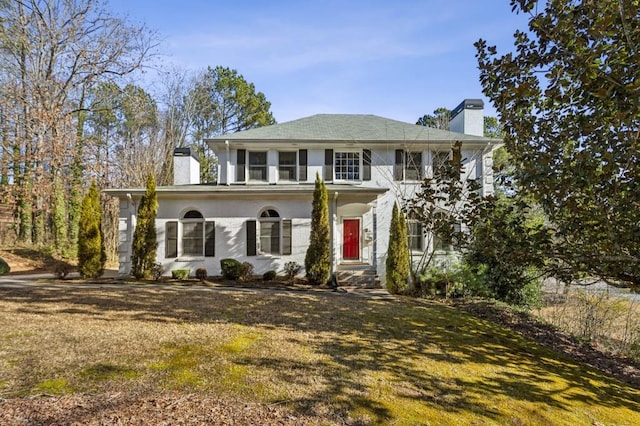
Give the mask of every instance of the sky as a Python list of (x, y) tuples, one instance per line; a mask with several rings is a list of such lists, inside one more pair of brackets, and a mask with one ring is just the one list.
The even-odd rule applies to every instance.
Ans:
[(107, 0), (108, 7), (113, 13), (158, 32), (161, 40), (155, 62), (195, 71), (222, 65), (236, 70), (271, 102), (271, 112), (280, 123), (320, 113), (372, 114), (411, 123), (440, 107), (452, 109), (466, 98), (479, 98), (485, 101), (485, 115), (496, 115), (488, 99), (482, 95), (473, 43), (482, 37), (503, 53), (512, 49), (514, 30), (526, 28), (527, 16), (513, 13), (508, 0), (261, 0)]

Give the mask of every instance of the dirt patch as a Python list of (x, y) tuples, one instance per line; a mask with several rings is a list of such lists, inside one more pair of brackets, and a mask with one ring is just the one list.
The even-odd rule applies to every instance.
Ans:
[(29, 274), (53, 273), (55, 266), (60, 260), (49, 254), (41, 250), (19, 247), (9, 248), (0, 249), (0, 258), (2, 258), (7, 262), (11, 269), (10, 273), (14, 275)]
[(271, 425), (285, 425), (318, 424), (312, 418), (299, 415), (275, 405), (252, 403), (223, 399), (215, 395), (205, 396), (188, 394), (168, 393), (155, 396), (145, 396), (117, 393), (98, 395), (70, 395), (59, 397), (46, 396), (30, 399), (18, 399), (0, 400), (0, 423), (8, 426), (21, 425), (105, 425), (194, 424), (221, 425), (248, 425), (252, 424)]
[(525, 312), (513, 310), (505, 306), (499, 306), (492, 302), (484, 301), (475, 301), (473, 302), (456, 302), (455, 305), (476, 316), (504, 326), (516, 331), (542, 345), (564, 354), (571, 358), (608, 374), (628, 384), (640, 389), (640, 363), (628, 358), (620, 357), (604, 353), (587, 344), (581, 342), (569, 335)]

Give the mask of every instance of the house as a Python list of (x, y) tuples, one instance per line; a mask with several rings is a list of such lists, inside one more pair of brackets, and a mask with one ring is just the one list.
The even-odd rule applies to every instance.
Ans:
[[(294, 261), (303, 266), (309, 239), (314, 182), (317, 174), (324, 180), (328, 189), (333, 271), (361, 271), (384, 279), (391, 212), (394, 202), (410, 196), (418, 189), (423, 177), (432, 174), (438, 162), (449, 158), (453, 144), (460, 141), (464, 173), (468, 177), (481, 180), (484, 195), (493, 192), (492, 151), (499, 140), (483, 138), (483, 104), (481, 100), (466, 99), (452, 112), (451, 132), (397, 121), (372, 115), (322, 114), (270, 126), (252, 129), (209, 139), (208, 143), (219, 159), (217, 184), (199, 184), (199, 164), (188, 148), (176, 148), (174, 159), (174, 185), (156, 188), (159, 206), (156, 222), (158, 240), (157, 259), (166, 275), (172, 270), (205, 268), (211, 276), (221, 274), (220, 260), (226, 258), (250, 262), (258, 275), (272, 269), (281, 273), (286, 262)], [(119, 245), (120, 274), (130, 273), (131, 245), (137, 209), (145, 188), (125, 188), (105, 191), (120, 200)], [(410, 226), (412, 249), (419, 252), (427, 248), (419, 226)]]

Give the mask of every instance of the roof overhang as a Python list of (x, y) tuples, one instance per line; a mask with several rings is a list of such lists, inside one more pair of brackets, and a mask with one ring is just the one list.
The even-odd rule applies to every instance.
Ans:
[[(189, 185), (163, 186), (155, 188), (158, 199), (190, 199), (188, 198), (229, 200), (248, 199), (259, 199), (263, 198), (272, 199), (311, 199), (315, 188), (314, 184), (288, 185), (231, 185), (227, 186), (209, 185)], [(330, 199), (337, 194), (341, 196), (345, 195), (360, 198), (367, 198), (376, 199), (378, 195), (384, 194), (390, 188), (376, 188), (345, 184), (325, 184)], [(121, 189), (108, 189), (103, 191), (108, 195), (119, 198), (139, 198), (143, 196), (146, 188), (123, 188)]]

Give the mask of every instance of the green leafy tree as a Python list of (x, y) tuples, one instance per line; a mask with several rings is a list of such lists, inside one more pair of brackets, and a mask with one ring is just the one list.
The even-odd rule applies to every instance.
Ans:
[(103, 272), (106, 259), (101, 226), (102, 218), (102, 213), (97, 185), (94, 181), (82, 201), (79, 221), (78, 248), (78, 267), (81, 276), (85, 278), (95, 278), (101, 276)]
[(640, 201), (640, 187), (637, 182), (640, 171), (640, 16), (638, 0), (607, 0), (597, 1), (558, 0), (541, 3), (531, 0), (511, 0), (513, 10), (531, 15), (526, 31), (515, 31), (515, 52), (499, 56), (496, 48), (479, 39), (476, 45), (483, 90), (498, 112), (505, 131), (505, 145), (514, 163), (520, 189), (530, 195), (542, 208), (555, 228), (555, 253), (575, 270), (627, 285), (640, 286)]
[(256, 92), (255, 84), (246, 82), (244, 77), (235, 70), (229, 68), (218, 66), (214, 68), (208, 67), (207, 71), (196, 81), (195, 86), (188, 96), (195, 109), (193, 137), (195, 141), (192, 146), (198, 154), (201, 165), (201, 182), (215, 182), (215, 158), (206, 143), (205, 138), (273, 124), (275, 120), (270, 110), (271, 104), (262, 92)]
[(491, 197), (483, 203), (469, 243), (465, 248), (464, 260), (474, 271), (483, 277), (487, 288), (476, 288), (477, 296), (488, 296), (511, 304), (528, 307), (534, 306), (539, 302), (540, 290), (540, 279), (548, 273), (555, 266), (549, 257), (552, 238), (552, 233), (539, 209), (532, 208), (520, 197), (501, 196), (496, 198)]
[(328, 195), (324, 182), (317, 173), (316, 175), (315, 186), (313, 196), (313, 201), (311, 227), (310, 239), (305, 258), (305, 264), (306, 276), (311, 283), (317, 285), (325, 284), (329, 279), (331, 271), (331, 258)]
[(398, 209), (397, 203), (394, 203), (391, 220), (390, 229), (389, 242), (386, 261), (386, 285), (387, 289), (390, 293), (397, 294), (404, 293), (408, 286), (410, 270), (410, 262), (406, 221), (404, 217), (404, 213)]
[(422, 225), (422, 230), (427, 240), (427, 246), (420, 259), (412, 261), (413, 273), (416, 277), (423, 271), (431, 267), (437, 250), (436, 240), (447, 246), (454, 246), (458, 249), (462, 249), (470, 236), (463, 228), (470, 229), (477, 219), (483, 199), (480, 195), (480, 183), (474, 179), (461, 180), (462, 163), (460, 142), (456, 142), (451, 150), (451, 158), (438, 164), (434, 164), (434, 174), (424, 179), (418, 192), (406, 202), (404, 208), (408, 217)]
[(451, 117), (451, 110), (444, 107), (440, 107), (433, 111), (433, 115), (427, 114), (419, 118), (416, 124), (443, 130), (449, 130), (449, 125)]
[(132, 243), (132, 256), (131, 260), (132, 266), (132, 275), (138, 279), (152, 276), (153, 266), (156, 260), (157, 239), (155, 222), (158, 206), (155, 182), (153, 175), (149, 175), (147, 180), (146, 191), (140, 202), (137, 214), (137, 220)]

